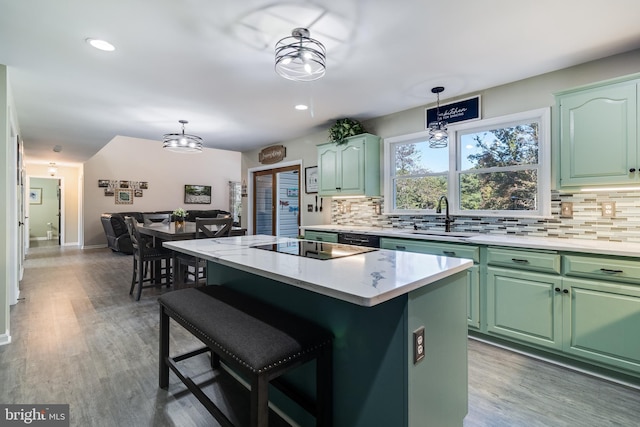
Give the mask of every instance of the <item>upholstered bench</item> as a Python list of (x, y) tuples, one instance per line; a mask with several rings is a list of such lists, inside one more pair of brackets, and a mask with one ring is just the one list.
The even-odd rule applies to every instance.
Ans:
[[(270, 383), (315, 417), (318, 426), (332, 426), (332, 337), (331, 333), (309, 321), (223, 286), (208, 286), (200, 288), (190, 288), (164, 294), (159, 299), (160, 309), (159, 386), (165, 389), (169, 386), (169, 367), (216, 419), (222, 426), (232, 426), (231, 421), (191, 379), (180, 372), (176, 362), (210, 351), (212, 367), (218, 369), (220, 361), (250, 381), (250, 409), (251, 427), (268, 426), (268, 389)], [(310, 401), (278, 378), (286, 372), (313, 359), (316, 359), (316, 400)], [(179, 356), (169, 357), (169, 321), (170, 317), (205, 344), (203, 348)]]

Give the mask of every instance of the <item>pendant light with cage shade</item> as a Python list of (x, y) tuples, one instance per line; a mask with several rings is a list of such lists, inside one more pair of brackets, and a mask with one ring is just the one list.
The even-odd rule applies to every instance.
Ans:
[(431, 89), (431, 92), (437, 94), (437, 99), (436, 120), (428, 124), (429, 128), (429, 144), (430, 148), (443, 148), (447, 147), (448, 143), (447, 123), (440, 119), (439, 101), (439, 97), (440, 93), (444, 91), (444, 87), (439, 86)]
[(178, 120), (182, 125), (182, 133), (165, 134), (163, 137), (163, 148), (164, 148), (170, 151), (184, 153), (198, 153), (202, 151), (203, 145), (203, 141), (201, 137), (189, 134), (185, 134), (185, 125), (189, 122), (186, 120)]
[(310, 33), (308, 29), (304, 28), (295, 28), (292, 32), (291, 36), (283, 38), (276, 43), (275, 52), (275, 70), (277, 74), (289, 80), (298, 81), (311, 81), (319, 79), (325, 75), (326, 67), (326, 51), (324, 45), (315, 39), (310, 38)]

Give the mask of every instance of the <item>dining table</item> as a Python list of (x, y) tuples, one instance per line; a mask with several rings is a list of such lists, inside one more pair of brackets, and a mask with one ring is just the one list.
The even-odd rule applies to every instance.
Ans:
[[(160, 247), (163, 241), (171, 241), (190, 240), (196, 238), (196, 222), (186, 221), (179, 226), (174, 222), (164, 223), (166, 222), (153, 222), (149, 224), (138, 223), (137, 228), (140, 233), (149, 236), (153, 238), (153, 246)], [(246, 234), (246, 229), (239, 227), (231, 227), (230, 236), (242, 236)], [(156, 271), (155, 277), (160, 277), (160, 266), (157, 262), (154, 268)], [(173, 250), (172, 262), (172, 266), (177, 265), (176, 252)], [(174, 284), (176, 278), (174, 273)]]

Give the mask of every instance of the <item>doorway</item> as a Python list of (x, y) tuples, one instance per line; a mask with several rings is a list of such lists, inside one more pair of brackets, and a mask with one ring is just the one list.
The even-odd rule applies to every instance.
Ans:
[(253, 198), (252, 202), (253, 208), (253, 233), (262, 234), (296, 238), (299, 234), (300, 216), (299, 208), (300, 204), (300, 164), (252, 172), (252, 178)]
[(62, 242), (62, 226), (61, 209), (62, 205), (61, 196), (61, 180), (57, 178), (52, 178), (30, 177), (28, 193), (29, 213), (28, 229), (29, 237), (29, 247), (56, 246), (60, 246)]

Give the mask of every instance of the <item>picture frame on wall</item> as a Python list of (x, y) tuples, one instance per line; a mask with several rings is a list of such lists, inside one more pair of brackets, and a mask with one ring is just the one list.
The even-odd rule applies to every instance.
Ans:
[(42, 204), (42, 188), (35, 188), (31, 187), (29, 191), (29, 203), (32, 204)]
[(318, 193), (318, 169), (317, 165), (312, 167), (305, 167), (305, 193), (309, 194)]
[(137, 190), (134, 190), (134, 197), (139, 198), (139, 197), (143, 197), (143, 190), (139, 189), (135, 189)]
[(132, 189), (123, 189), (121, 188), (116, 190), (115, 195), (115, 203), (118, 204), (133, 204), (133, 198), (134, 194)]
[(184, 198), (184, 204), (211, 204), (211, 198), (212, 190), (211, 186), (203, 185), (185, 185)]
[(115, 194), (115, 192), (113, 188), (105, 188), (104, 191), (104, 195), (107, 197), (113, 197)]
[(99, 179), (98, 182), (98, 187), (101, 188), (105, 188), (109, 187), (110, 181), (111, 180), (105, 179)]

